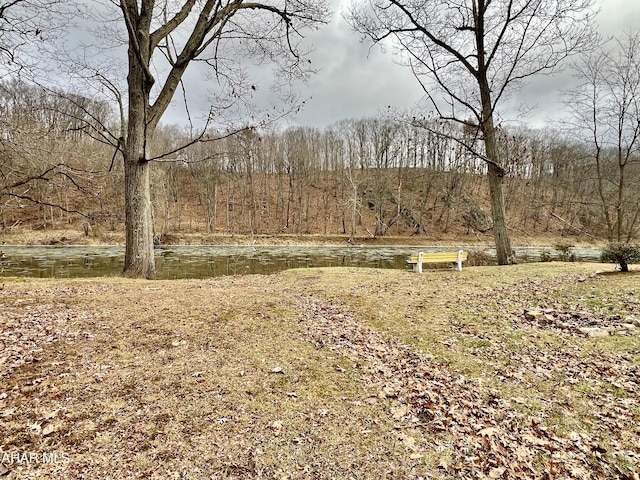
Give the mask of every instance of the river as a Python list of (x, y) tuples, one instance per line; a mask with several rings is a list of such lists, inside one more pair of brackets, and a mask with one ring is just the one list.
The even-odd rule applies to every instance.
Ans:
[[(406, 269), (406, 257), (419, 251), (430, 252), (456, 250), (460, 248), (470, 252), (470, 264), (487, 263), (495, 260), (495, 250), (487, 247), (347, 246), (163, 246), (155, 249), (157, 279), (205, 278), (223, 275), (248, 274), (269, 274), (292, 268), (344, 266)], [(55, 278), (76, 278), (120, 275), (123, 267), (124, 248), (116, 246), (10, 246), (2, 245), (5, 256), (0, 262), (0, 276)], [(515, 247), (516, 257), (520, 263), (539, 261), (543, 259), (561, 259), (560, 253), (551, 247)], [(599, 261), (600, 250), (596, 249), (571, 249), (576, 261)]]

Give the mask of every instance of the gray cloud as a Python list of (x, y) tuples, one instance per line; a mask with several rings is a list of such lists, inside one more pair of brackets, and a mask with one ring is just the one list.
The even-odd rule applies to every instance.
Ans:
[[(334, 17), (330, 23), (309, 34), (305, 40), (315, 49), (310, 56), (313, 66), (320, 71), (305, 84), (298, 84), (297, 88), (308, 101), (301, 112), (287, 120), (288, 124), (321, 127), (325, 127), (342, 119), (374, 116), (390, 107), (397, 109), (409, 109), (423, 98), (423, 92), (408, 68), (397, 64), (397, 58), (389, 50), (385, 52), (360, 41), (359, 35), (353, 32), (343, 18), (340, 9), (340, 5), (336, 5)], [(501, 111), (502, 118), (507, 121), (520, 120), (539, 126), (557, 118), (563, 104), (560, 92), (573, 81), (569, 71), (553, 76), (540, 76), (532, 79), (518, 91), (513, 92)], [(623, 33), (640, 25), (640, 2), (636, 0), (596, 0), (596, 4), (601, 10), (597, 19), (603, 36)], [(258, 105), (265, 107), (276, 99), (269, 92), (265, 81), (258, 90), (255, 100)], [(202, 91), (205, 87), (194, 82), (193, 90), (189, 94), (196, 104), (203, 104), (205, 95)], [(167, 121), (180, 123), (184, 121), (184, 116), (176, 111), (169, 113)], [(520, 115), (522, 109), (531, 110), (525, 118)]]
[(600, 9), (598, 20), (600, 31), (603, 35), (614, 35), (623, 33), (628, 30), (640, 28), (640, 2), (633, 0), (597, 0), (596, 2)]
[[(400, 108), (411, 107), (423, 97), (422, 90), (408, 68), (398, 65), (391, 52), (383, 53), (376, 47), (370, 50), (368, 45), (361, 44), (358, 38), (338, 13), (330, 25), (316, 33), (312, 39), (317, 49), (314, 55), (314, 64), (322, 70), (310, 83), (307, 90), (313, 97), (304, 110), (294, 120), (296, 124), (322, 126), (344, 118), (358, 118), (373, 115), (389, 106)], [(518, 91), (514, 92), (504, 106), (502, 116), (505, 121), (519, 120), (540, 126), (557, 119), (563, 106), (562, 90), (574, 82), (571, 72), (565, 71), (553, 76), (541, 76), (533, 78)], [(640, 2), (625, 0), (596, 0), (596, 6), (601, 9), (597, 19), (600, 32), (605, 36), (622, 33), (640, 25)], [(522, 116), (523, 111), (527, 112), (527, 116)]]
[(371, 47), (361, 42), (358, 34), (354, 33), (340, 15), (336, 14), (331, 24), (315, 33), (310, 39), (314, 43), (315, 50), (311, 56), (313, 64), (321, 70), (304, 88), (305, 95), (311, 97), (303, 111), (292, 120), (295, 124), (314, 126), (324, 126), (346, 118), (358, 118), (376, 115), (390, 106), (401, 109), (410, 107), (422, 98), (423, 92), (410, 70), (396, 63), (397, 59), (389, 53), (383, 53), (378, 46)]

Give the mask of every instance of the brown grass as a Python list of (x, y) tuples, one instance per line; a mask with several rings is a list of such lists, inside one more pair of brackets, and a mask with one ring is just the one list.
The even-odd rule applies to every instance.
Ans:
[[(637, 275), (592, 276), (598, 265), (553, 263), (503, 267), (475, 267), (458, 272), (437, 270), (418, 275), (410, 272), (367, 269), (305, 269), (268, 276), (223, 277), (204, 281), (136, 281), (120, 279), (60, 280), (5, 280), (0, 295), (0, 449), (8, 478), (455, 478), (456, 462), (465, 462), (465, 455), (451, 447), (454, 432), (431, 431), (409, 414), (413, 405), (402, 403), (404, 396), (385, 394), (370, 356), (361, 353), (369, 340), (358, 346), (349, 333), (330, 337), (349, 324), (336, 321), (320, 329), (319, 311), (350, 319), (389, 348), (415, 353), (445, 374), (469, 378), (481, 394), (505, 400), (496, 411), (498, 426), (508, 418), (514, 432), (535, 422), (562, 439), (580, 435), (603, 448), (601, 458), (568, 464), (587, 479), (618, 470), (631, 478), (639, 469), (640, 445), (637, 417), (640, 413), (637, 378), (640, 355), (637, 335), (587, 338), (523, 324), (519, 314), (532, 305), (579, 305), (596, 313), (639, 314)], [(531, 470), (553, 478), (559, 459), (534, 452)], [(502, 468), (497, 464), (482, 469), (489, 476)], [(311, 304), (326, 308), (310, 312)]]
[[(161, 237), (160, 241), (165, 244), (184, 245), (346, 245), (350, 235), (295, 234), (255, 235), (193, 232), (181, 231), (171, 233)], [(28, 226), (21, 226), (0, 230), (0, 243), (14, 245), (124, 245), (124, 232), (120, 230), (112, 231), (102, 227), (96, 227), (86, 236), (80, 224), (76, 227), (62, 228), (52, 228), (36, 230)], [(354, 239), (356, 244), (371, 245), (467, 245), (490, 246), (495, 243), (492, 234), (463, 234), (456, 232), (448, 234), (437, 233), (432, 236), (417, 235), (405, 236), (391, 236), (373, 237), (369, 235), (358, 236)], [(602, 245), (602, 241), (588, 237), (578, 237), (574, 238), (538, 235), (533, 236), (513, 234), (511, 240), (514, 246), (548, 247), (552, 249), (557, 245), (571, 245), (579, 247), (590, 247)]]

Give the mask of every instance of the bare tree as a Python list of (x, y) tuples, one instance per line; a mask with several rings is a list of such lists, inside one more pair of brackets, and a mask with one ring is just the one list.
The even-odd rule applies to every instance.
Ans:
[(0, 63), (5, 69), (3, 73), (17, 73), (30, 65), (30, 54), (34, 48), (40, 50), (45, 47), (50, 39), (58, 36), (65, 27), (67, 14), (65, 2), (61, 0), (0, 0)]
[(206, 232), (211, 233), (215, 232), (216, 224), (216, 218), (218, 210), (218, 193), (220, 185), (222, 181), (222, 159), (225, 155), (221, 150), (222, 144), (218, 143), (200, 143), (193, 146), (182, 153), (185, 162), (188, 167), (188, 171), (193, 180), (194, 187), (198, 197), (199, 203), (202, 207), (206, 222)]
[(571, 100), (567, 102), (573, 113), (573, 127), (589, 144), (595, 170), (596, 194), (600, 201), (609, 240), (619, 242), (632, 240), (638, 220), (638, 196), (632, 196), (638, 189), (630, 189), (629, 167), (640, 165), (640, 60), (636, 57), (640, 44), (640, 30), (610, 41), (596, 52), (580, 60), (576, 66), (578, 77), (582, 80), (581, 84), (568, 93)]
[(483, 149), (476, 148), (474, 143), (466, 146), (487, 163), (495, 242), (499, 265), (512, 262), (512, 253), (505, 215), (502, 186), (506, 170), (497, 148), (495, 126), (498, 106), (503, 102), (512, 88), (521, 84), (523, 80), (539, 73), (556, 71), (566, 57), (585, 48), (591, 40), (592, 0), (436, 0), (428, 2), (421, 0), (363, 0), (353, 6), (347, 19), (354, 28), (376, 43), (393, 40), (399, 51), (400, 61), (411, 68), (440, 117), (462, 123), (476, 132), (475, 138), (481, 140)]
[[(77, 131), (78, 126), (91, 122), (91, 117), (81, 115), (89, 111), (94, 118), (101, 118), (106, 124), (111, 113), (108, 106), (79, 95), (68, 93), (63, 96), (58, 92), (49, 92), (19, 80), (0, 82), (0, 211), (13, 204), (23, 207), (29, 204), (34, 205), (42, 216), (40, 224), (43, 228), (55, 222), (54, 210), (62, 214), (81, 214), (86, 218), (99, 216), (98, 204), (86, 208), (80, 207), (82, 197), (96, 199), (100, 174), (104, 171), (104, 153)], [(76, 107), (82, 103), (82, 110)]]
[[(224, 90), (219, 98), (228, 105), (245, 102), (261, 86), (249, 83), (247, 69), (241, 67), (240, 59), (251, 57), (257, 63), (271, 62), (275, 67), (275, 76), (282, 86), (287, 86), (288, 79), (308, 74), (309, 66), (300, 47), (301, 31), (324, 21), (327, 12), (324, 0), (267, 0), (263, 1), (235, 0), (185, 0), (180, 2), (145, 0), (114, 0), (108, 3), (118, 8), (121, 28), (113, 37), (116, 41), (124, 35), (128, 64), (125, 95), (121, 94), (117, 80), (109, 80), (106, 73), (95, 74), (104, 88), (117, 97), (121, 107), (123, 129), (117, 134), (95, 131), (97, 136), (117, 147), (124, 159), (125, 194), (125, 252), (124, 275), (132, 277), (154, 278), (155, 274), (153, 247), (153, 218), (150, 183), (150, 170), (154, 161), (175, 157), (176, 151), (153, 154), (149, 146), (154, 133), (177, 92), (186, 100), (187, 96), (184, 80), (188, 68), (197, 62), (207, 67), (212, 74), (212, 80)], [(215, 140), (207, 134), (208, 125), (223, 112), (212, 106), (209, 117), (199, 135), (192, 135), (192, 142)]]
[(65, 117), (72, 118), (76, 103), (84, 103), (87, 110), (97, 111), (100, 107), (89, 99), (78, 95), (69, 95), (70, 101), (63, 101), (56, 95), (60, 92), (45, 92), (26, 82), (25, 78), (32, 78), (37, 66), (41, 69), (46, 63), (47, 55), (39, 55), (49, 47), (51, 41), (59, 37), (65, 29), (68, 17), (67, 4), (62, 0), (0, 0), (0, 76), (3, 80), (0, 84), (0, 202), (0, 211), (6, 201), (29, 202), (35, 204), (44, 212), (43, 225), (48, 223), (46, 211), (53, 222), (53, 208), (69, 212), (74, 210), (67, 201), (59, 202), (54, 198), (70, 187), (86, 192), (87, 174), (68, 161), (72, 155), (65, 149), (77, 138), (73, 132), (74, 126)]

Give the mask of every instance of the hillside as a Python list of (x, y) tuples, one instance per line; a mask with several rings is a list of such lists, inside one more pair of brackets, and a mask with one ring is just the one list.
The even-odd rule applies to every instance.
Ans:
[[(185, 172), (176, 172), (168, 169), (157, 171), (158, 180), (153, 184), (157, 243), (226, 243), (230, 237), (248, 237), (270, 243), (305, 242), (301, 237), (309, 237), (308, 241), (321, 243), (344, 242), (351, 238), (357, 242), (404, 243), (447, 242), (473, 244), (492, 243), (491, 221), (484, 176), (432, 172), (422, 169), (364, 171), (355, 191), (333, 172), (319, 172), (308, 178), (288, 180), (276, 174), (254, 174), (250, 179), (221, 174), (209, 186)], [(124, 215), (121, 194), (104, 182), (96, 196), (68, 189), (61, 199), (69, 212), (52, 205), (38, 205), (31, 202), (11, 200), (3, 205), (0, 237), (7, 243), (122, 243)], [(511, 234), (522, 245), (555, 242), (591, 243), (603, 240), (601, 236), (588, 231), (575, 213), (553, 198), (557, 191), (535, 192), (519, 179), (507, 179), (507, 212)], [(109, 180), (117, 184), (120, 180), (115, 175)]]

